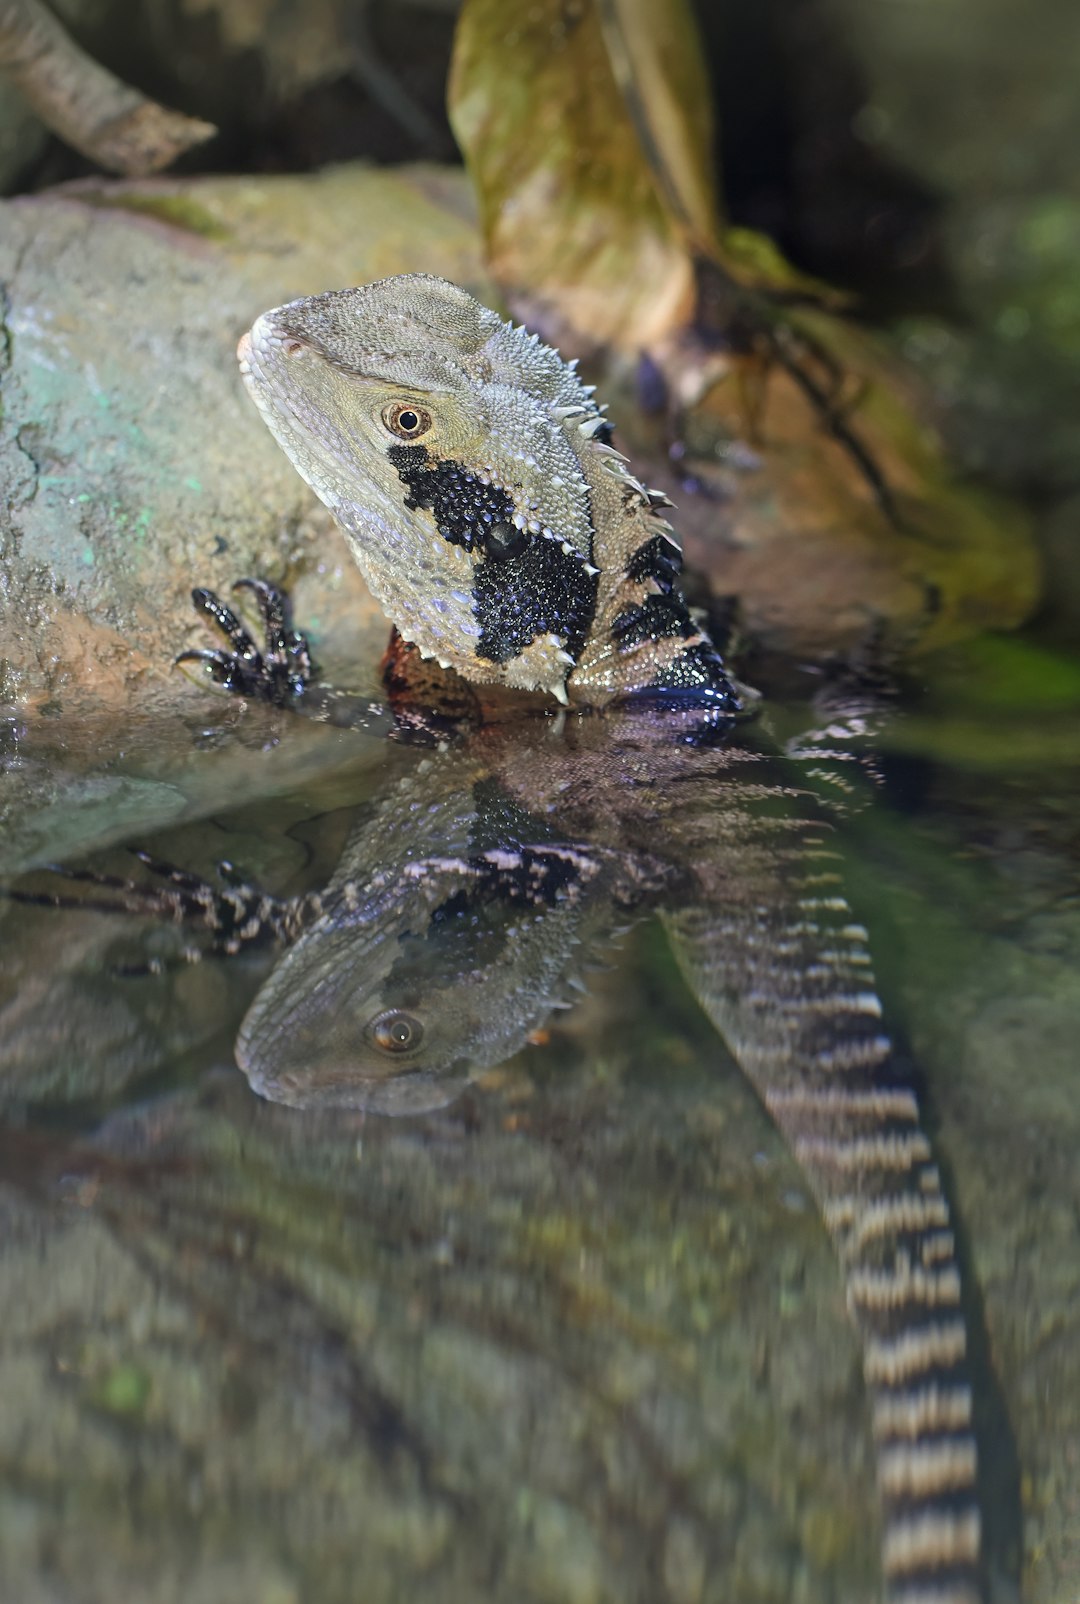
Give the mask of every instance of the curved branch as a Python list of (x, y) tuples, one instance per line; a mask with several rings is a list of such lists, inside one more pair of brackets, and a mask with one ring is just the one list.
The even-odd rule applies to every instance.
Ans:
[(0, 65), (44, 123), (63, 140), (101, 166), (128, 176), (142, 176), (165, 168), (188, 149), (214, 136), (215, 126), (161, 106), (111, 74), (76, 45), (53, 14), (38, 0), (0, 0)]

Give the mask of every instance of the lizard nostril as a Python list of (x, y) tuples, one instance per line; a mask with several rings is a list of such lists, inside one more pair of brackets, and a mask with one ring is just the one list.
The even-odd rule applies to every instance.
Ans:
[(302, 341), (295, 339), (287, 339), (282, 342), (282, 351), (285, 356), (291, 358), (296, 356), (304, 349), (304, 345)]

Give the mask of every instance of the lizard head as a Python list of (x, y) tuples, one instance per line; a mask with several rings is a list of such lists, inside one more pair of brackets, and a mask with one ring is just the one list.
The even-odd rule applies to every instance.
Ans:
[(580, 878), (580, 891), (527, 905), (478, 886), (468, 864), (451, 858), (409, 862), (373, 879), (363, 895), (344, 898), (288, 949), (264, 984), (242, 1023), (236, 1045), (237, 1062), (257, 1094), (296, 1107), (364, 1109), (385, 1114), (415, 1114), (452, 1102), (471, 1078), (511, 1057), (564, 1001), (596, 925), (602, 932), (609, 917), (604, 870), (585, 861), (579, 873), (566, 848), (556, 865), (568, 881)]
[(597, 597), (589, 491), (571, 430), (589, 439), (606, 424), (572, 369), (556, 353), (446, 281), (427, 275), (409, 275), (292, 302), (260, 316), (238, 347), (243, 379), (269, 427), (298, 471), (333, 512), (373, 593), (404, 638), (468, 679), (546, 691), (565, 701), (567, 680), (592, 624)]

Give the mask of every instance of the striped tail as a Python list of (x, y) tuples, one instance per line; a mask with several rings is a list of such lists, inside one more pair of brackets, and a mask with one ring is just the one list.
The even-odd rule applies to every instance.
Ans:
[(837, 857), (819, 820), (762, 815), (733, 796), (731, 812), (701, 845), (706, 901), (666, 916), (680, 964), (801, 1164), (839, 1253), (850, 1312), (862, 1338), (883, 1509), (883, 1567), (889, 1604), (976, 1604), (982, 1599), (975, 1445), (960, 1276), (947, 1204), (912, 1088), (898, 1067), (883, 1027), (863, 928), (854, 922), (830, 860)]

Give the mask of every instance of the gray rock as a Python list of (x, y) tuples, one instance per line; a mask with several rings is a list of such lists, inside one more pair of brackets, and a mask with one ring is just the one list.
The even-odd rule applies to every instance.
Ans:
[(401, 271), (433, 269), (487, 294), (463, 176), (420, 168), (390, 172), (352, 166), (302, 178), (219, 179), (131, 184), (87, 182), (5, 204), (0, 212), (0, 284), (3, 288), (3, 421), (0, 425), (0, 698), (36, 703), (48, 698), (70, 713), (91, 685), (95, 707), (184, 696), (183, 678), (168, 671), (173, 654), (198, 640), (188, 593), (195, 582), (222, 590), (249, 572), (300, 585), (305, 619), (320, 649), (334, 656), (332, 640), (357, 629), (385, 628), (323, 512), (286, 462), (243, 394), (232, 353), (237, 339), (260, 311), (292, 297)]

